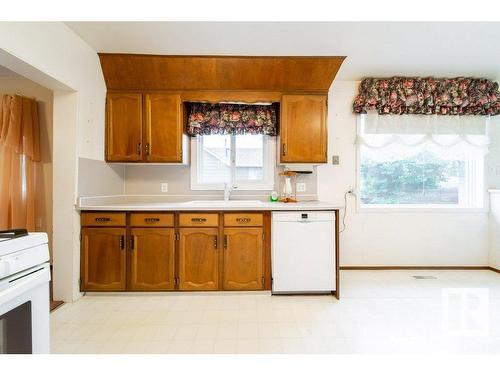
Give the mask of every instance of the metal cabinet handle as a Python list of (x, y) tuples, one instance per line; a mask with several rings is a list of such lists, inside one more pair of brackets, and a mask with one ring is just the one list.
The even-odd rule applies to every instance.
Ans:
[(286, 156), (286, 146), (285, 142), (282, 146), (282, 155), (285, 156)]
[(240, 218), (236, 218), (236, 221), (239, 223), (249, 223), (251, 220), (251, 218), (247, 217), (244, 217)]
[(108, 222), (112, 220), (108, 217), (96, 217), (95, 220), (97, 222)]
[(121, 234), (119, 243), (120, 249), (122, 249), (123, 250), (125, 246), (125, 237), (126, 236), (122, 235)]
[(145, 217), (145, 222), (150, 223), (158, 222), (161, 220), (158, 218), (153, 218), (155, 217), (149, 218), (150, 217), (146, 218)]
[(145, 152), (146, 150), (146, 155), (149, 156), (150, 154), (150, 143), (148, 143), (150, 142), (146, 143)]
[(131, 250), (135, 249), (134, 248), (135, 241), (135, 237), (133, 236), (131, 236), (130, 239), (129, 245)]
[(216, 235), (214, 238), (214, 248), (217, 249), (218, 247), (218, 238)]
[(195, 222), (200, 223), (206, 222), (208, 220), (205, 218), (199, 218), (193, 217), (195, 218), (191, 218), (191, 222)]
[(228, 236), (226, 235), (224, 235), (224, 249), (227, 249), (228, 247)]
[(136, 151), (137, 155), (141, 155), (141, 142), (138, 142), (136, 147)]

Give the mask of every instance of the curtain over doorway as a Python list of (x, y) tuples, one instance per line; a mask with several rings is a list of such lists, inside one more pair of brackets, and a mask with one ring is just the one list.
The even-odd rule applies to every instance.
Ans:
[(15, 95), (1, 95), (0, 110), (0, 229), (27, 228), (30, 232), (35, 230), (36, 163), (40, 161), (39, 123), (37, 102), (33, 99)]

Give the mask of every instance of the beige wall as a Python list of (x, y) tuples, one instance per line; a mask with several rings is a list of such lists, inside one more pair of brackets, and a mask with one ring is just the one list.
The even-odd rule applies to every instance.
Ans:
[[(52, 184), (53, 166), (52, 161), (53, 139), (53, 92), (46, 88), (37, 84), (30, 80), (17, 77), (0, 77), (0, 94), (18, 94), (35, 98), (38, 103), (40, 126), (40, 138), (41, 160), (36, 171), (36, 190), (37, 194), (36, 201), (36, 231), (48, 232), (50, 244), (52, 240)], [(52, 245), (48, 247), (52, 250)]]

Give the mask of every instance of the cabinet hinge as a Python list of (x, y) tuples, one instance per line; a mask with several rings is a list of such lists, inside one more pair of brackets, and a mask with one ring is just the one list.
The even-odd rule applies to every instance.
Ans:
[(265, 234), (263, 231), (262, 236), (262, 240), (265, 240)]
[(261, 280), (263, 286), (265, 283), (265, 277), (262, 277)]
[(180, 234), (179, 233), (175, 233), (175, 240), (178, 241), (180, 240)]

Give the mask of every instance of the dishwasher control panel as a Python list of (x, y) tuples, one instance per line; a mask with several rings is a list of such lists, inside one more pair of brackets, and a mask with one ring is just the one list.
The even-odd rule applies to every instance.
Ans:
[(303, 212), (297, 211), (295, 212), (277, 212), (273, 213), (273, 220), (278, 221), (286, 221), (284, 222), (291, 221), (297, 222), (310, 221), (334, 221), (334, 212), (317, 211), (317, 212), (313, 211)]

